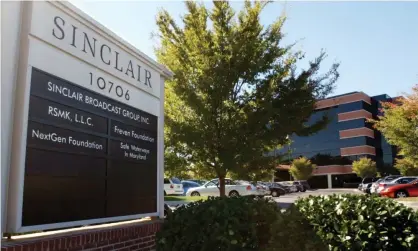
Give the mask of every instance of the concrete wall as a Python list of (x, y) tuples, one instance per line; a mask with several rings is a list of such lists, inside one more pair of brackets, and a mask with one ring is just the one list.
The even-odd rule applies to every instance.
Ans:
[(13, 111), (15, 95), (15, 85), (17, 74), (17, 68), (19, 55), (19, 51), (18, 51), (20, 43), (19, 38), (19, 33), (21, 22), (21, 14), (20, 16), (22, 2), (16, 1), (2, 1), (1, 4), (1, 232), (4, 232), (5, 226), (5, 219), (7, 198), (7, 194), (11, 149), (11, 139), (13, 124)]

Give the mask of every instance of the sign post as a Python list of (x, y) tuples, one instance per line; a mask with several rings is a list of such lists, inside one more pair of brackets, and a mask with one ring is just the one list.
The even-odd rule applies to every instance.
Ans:
[(132, 219), (148, 216), (163, 216), (163, 177), (164, 79), (171, 77), (171, 72), (146, 56), (71, 5), (65, 2), (24, 2), (21, 42), (18, 75), (17, 103), (15, 110), (12, 159), (10, 173), (7, 232), (21, 232), (68, 227)]

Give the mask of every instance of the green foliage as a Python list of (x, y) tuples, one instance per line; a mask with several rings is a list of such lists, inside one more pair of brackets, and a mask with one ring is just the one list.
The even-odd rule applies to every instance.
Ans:
[(399, 159), (396, 160), (396, 162), (395, 167), (399, 170), (402, 175), (409, 176), (418, 176), (418, 161), (416, 161), (413, 159), (406, 157), (405, 158)]
[(316, 165), (312, 164), (312, 162), (308, 159), (304, 157), (300, 157), (300, 158), (293, 160), (290, 168), (289, 171), (292, 176), (295, 180), (305, 180), (309, 179), (312, 175), (313, 170), (316, 168)]
[(313, 251), (321, 251), (326, 249), (308, 224), (296, 210), (290, 210), (286, 212), (281, 212), (276, 203), (263, 199), (255, 199), (251, 197), (237, 197), (233, 198), (219, 197), (215, 198), (211, 197), (206, 201), (200, 201), (178, 209), (165, 220), (161, 231), (157, 235), (157, 251), (210, 251), (214, 250), (231, 251), (254, 251), (258, 250), (269, 251), (279, 250), (284, 251), (306, 250)]
[(361, 158), (358, 160), (353, 162), (352, 166), (353, 172), (357, 174), (359, 177), (363, 178), (368, 177), (372, 177), (376, 176), (377, 173), (376, 164), (375, 162), (368, 158)]
[(191, 203), (185, 207), (180, 207), (172, 214), (168, 216), (163, 225), (162, 230), (157, 235), (157, 249), (160, 251), (172, 251), (221, 250), (225, 251), (258, 250), (262, 247), (267, 245), (270, 232), (270, 224), (278, 218), (279, 209), (275, 203), (270, 203), (261, 199), (257, 200), (251, 197), (239, 197), (235, 198), (217, 197), (218, 198), (211, 197), (206, 201), (202, 201)]
[[(389, 143), (398, 147), (399, 153), (405, 160), (401, 160), (396, 166), (401, 173), (417, 173), (418, 167), (418, 85), (412, 88), (412, 93), (397, 99), (394, 103), (387, 102), (382, 104), (382, 108), (383, 116), (379, 116), (379, 120), (370, 120), (378, 130), (382, 133)], [(417, 168), (417, 170), (412, 169)]]
[(416, 212), (409, 208), (391, 199), (380, 198), (376, 196), (353, 195), (345, 194), (347, 195), (313, 196), (297, 200), (296, 206), (304, 217), (307, 219), (314, 228), (318, 236), (329, 246), (329, 250), (347, 251), (364, 250), (418, 250), (418, 216)]
[(302, 70), (295, 67), (304, 56), (302, 52), (291, 52), (292, 46), (282, 46), (280, 42), (283, 37), (282, 30), (285, 18), (281, 17), (265, 28), (260, 22), (260, 14), (269, 2), (259, 1), (252, 3), (246, 0), (244, 9), (236, 14), (228, 1), (214, 1), (212, 11), (193, 1), (186, 1), (187, 12), (181, 19), (183, 25), (178, 25), (167, 11), (162, 11), (157, 15), (158, 34), (161, 44), (156, 51), (159, 62), (167, 66), (174, 74), (174, 78), (167, 82), (165, 103), (166, 153), (172, 153), (169, 158), (187, 158), (187, 164), (171, 160), (169, 169), (194, 167), (218, 176), (221, 180), (221, 195), (224, 190), (222, 181), (229, 172), (240, 177), (257, 176), (257, 172), (273, 171), (275, 158), (265, 156), (265, 153), (286, 142), (286, 135), (308, 135), (322, 129), (328, 121), (326, 116), (313, 124), (307, 124), (308, 119), (314, 111), (316, 99), (324, 97), (329, 94), (338, 76), (338, 64), (333, 64), (330, 70), (323, 75), (319, 73), (321, 63), (325, 57), (324, 53), (310, 63), (309, 68)]
[(327, 247), (315, 233), (312, 226), (309, 223), (299, 212), (293, 205), (291, 208), (281, 212), (277, 221), (272, 226), (270, 242), (267, 248), (262, 251), (326, 251)]

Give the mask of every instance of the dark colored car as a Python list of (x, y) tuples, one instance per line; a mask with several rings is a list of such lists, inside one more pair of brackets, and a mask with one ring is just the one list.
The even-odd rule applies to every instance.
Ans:
[(293, 184), (297, 186), (298, 190), (298, 192), (304, 192), (309, 189), (310, 189), (310, 186), (306, 180), (301, 180), (299, 181), (294, 181)]
[(273, 197), (278, 197), (286, 194), (286, 192), (285, 188), (280, 185), (276, 183), (266, 182), (264, 182), (262, 183), (268, 187), (270, 191), (270, 195)]
[(270, 193), (272, 197), (280, 197), (278, 196), (284, 195), (286, 194), (286, 190), (285, 189), (278, 186), (270, 186), (269, 189), (270, 189)]
[(285, 193), (291, 193), (293, 192), (291, 188), (291, 186), (286, 186), (279, 183), (275, 183), (277, 182), (273, 183), (275, 187), (281, 188), (281, 189), (285, 191)]

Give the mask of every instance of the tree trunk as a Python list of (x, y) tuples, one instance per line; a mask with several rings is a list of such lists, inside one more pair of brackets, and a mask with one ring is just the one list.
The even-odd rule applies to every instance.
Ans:
[(219, 188), (218, 186), (220, 194), (221, 197), (225, 196), (225, 177), (223, 176), (219, 176)]

